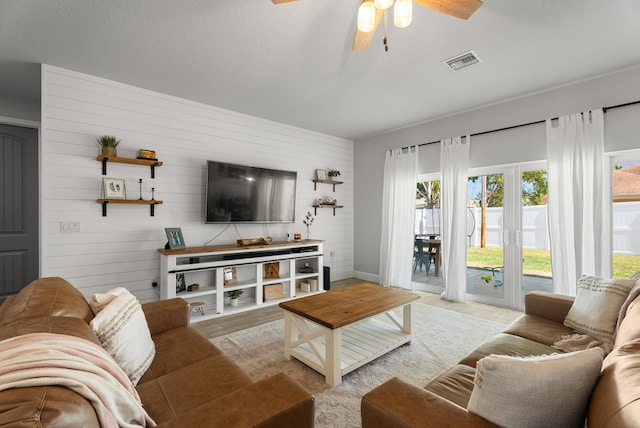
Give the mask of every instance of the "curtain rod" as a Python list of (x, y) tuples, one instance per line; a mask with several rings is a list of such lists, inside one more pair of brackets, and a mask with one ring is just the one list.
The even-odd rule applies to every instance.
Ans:
[[(470, 136), (478, 136), (492, 133), (497, 132), (509, 130), (521, 127), (529, 126), (544, 123), (547, 121), (545, 120), (539, 120), (526, 123), (510, 126), (492, 130), (484, 131), (476, 133), (470, 134)], [(625, 107), (637, 104), (640, 104), (640, 100), (606, 107), (602, 107), (604, 114), (609, 110)], [(417, 147), (440, 143), (441, 141), (441, 140), (418, 144)], [(409, 147), (403, 147), (402, 150), (409, 149)], [(557, 117), (550, 119), (552, 120), (556, 120), (559, 118)]]

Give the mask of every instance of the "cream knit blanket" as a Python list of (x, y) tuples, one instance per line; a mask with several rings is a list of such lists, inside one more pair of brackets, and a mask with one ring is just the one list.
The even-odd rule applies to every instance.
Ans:
[(47, 333), (32, 333), (0, 341), (0, 391), (14, 388), (40, 386), (63, 386), (71, 389), (91, 402), (95, 410), (102, 427), (152, 427), (156, 425), (143, 408), (139, 397), (129, 378), (118, 366), (109, 354), (100, 347), (86, 340), (71, 336)]

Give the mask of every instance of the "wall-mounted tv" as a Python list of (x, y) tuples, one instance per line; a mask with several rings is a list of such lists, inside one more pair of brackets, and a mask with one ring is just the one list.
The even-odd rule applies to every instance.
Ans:
[(287, 223), (295, 221), (295, 207), (297, 172), (286, 171), (255, 167), (212, 161), (207, 161), (206, 173), (205, 223)]

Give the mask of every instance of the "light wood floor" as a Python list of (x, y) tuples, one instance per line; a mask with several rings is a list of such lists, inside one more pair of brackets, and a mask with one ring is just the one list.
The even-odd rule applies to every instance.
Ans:
[[(267, 307), (241, 313), (192, 324), (195, 329), (209, 339), (252, 327), (276, 320), (284, 318), (283, 310), (276, 306)], [(414, 291), (422, 297), (417, 302), (463, 313), (486, 319), (504, 323), (508, 323), (520, 316), (522, 312), (474, 302), (461, 303), (449, 302), (441, 300), (439, 295), (421, 291)], [(354, 278), (331, 282), (331, 289), (343, 288), (364, 281)]]

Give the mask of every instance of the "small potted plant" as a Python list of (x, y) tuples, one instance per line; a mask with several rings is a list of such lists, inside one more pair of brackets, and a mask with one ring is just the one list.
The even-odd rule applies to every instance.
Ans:
[(116, 157), (117, 155), (117, 146), (120, 144), (121, 140), (117, 140), (115, 136), (103, 135), (96, 139), (97, 143), (102, 147), (102, 152), (103, 156), (107, 156)]
[(229, 292), (230, 304), (232, 306), (238, 306), (238, 298), (243, 294), (244, 290), (234, 290)]
[(341, 175), (339, 171), (331, 169), (328, 171), (328, 175), (331, 180), (335, 180), (337, 177)]

